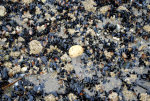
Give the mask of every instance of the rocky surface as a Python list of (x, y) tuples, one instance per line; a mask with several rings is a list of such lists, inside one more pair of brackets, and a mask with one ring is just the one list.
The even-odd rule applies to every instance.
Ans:
[(134, 101), (149, 101), (150, 97), (150, 21), (150, 1), (148, 0), (91, 0), (1, 0), (0, 3), (0, 100), (5, 101)]

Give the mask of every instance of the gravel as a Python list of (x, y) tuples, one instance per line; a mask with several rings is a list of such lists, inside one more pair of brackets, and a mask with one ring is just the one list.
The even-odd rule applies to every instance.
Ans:
[(150, 44), (150, 4), (149, 0), (103, 0), (1, 0), (0, 7), (0, 99), (3, 101), (134, 101), (149, 101), (150, 97)]

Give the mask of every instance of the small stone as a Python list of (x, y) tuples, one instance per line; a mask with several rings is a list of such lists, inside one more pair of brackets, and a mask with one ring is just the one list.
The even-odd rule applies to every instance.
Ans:
[(20, 37), (19, 36), (18, 41), (21, 42), (25, 41), (24, 38)]
[(76, 31), (73, 29), (68, 29), (68, 31), (71, 35), (75, 33)]
[(37, 30), (40, 32), (44, 30), (45, 30), (46, 26), (45, 28), (45, 25), (41, 25), (43, 26), (37, 26)]
[(150, 5), (146, 6), (149, 8), (147, 9), (150, 9)]
[(9, 55), (5, 55), (4, 58), (4, 60), (8, 60), (9, 59)]
[(29, 44), (30, 50), (30, 54), (39, 54), (42, 50), (43, 48), (40, 42), (36, 40), (32, 40)]
[(89, 28), (87, 31), (87, 33), (89, 33), (93, 36), (95, 36), (96, 35), (93, 29)]
[(12, 67), (12, 63), (10, 62), (5, 62), (4, 65), (6, 68), (11, 68)]
[(70, 62), (71, 60), (71, 59), (67, 54), (63, 54), (65, 55), (61, 56), (61, 60), (64, 61)]
[(113, 55), (114, 53), (113, 52), (109, 52), (105, 50), (104, 53), (107, 59), (110, 59)]
[(5, 16), (6, 14), (6, 8), (4, 6), (0, 6), (0, 16)]
[(71, 93), (68, 95), (69, 101), (75, 101), (77, 98), (77, 96), (72, 93)]
[(14, 74), (20, 72), (21, 70), (21, 69), (20, 65), (18, 65), (12, 68), (12, 69), (14, 72)]
[(82, 2), (83, 6), (84, 6), (85, 10), (95, 12), (96, 8), (97, 7), (93, 7), (97, 4), (92, 0), (86, 0)]
[(105, 14), (109, 9), (110, 11), (110, 6), (108, 5), (106, 6), (104, 6), (100, 8), (100, 12), (103, 14)]
[(58, 99), (53, 95), (51, 94), (47, 96), (43, 99), (46, 101), (56, 101)]
[(150, 25), (145, 25), (143, 28), (145, 31), (150, 32)]
[(122, 92), (124, 96), (126, 101), (134, 100), (136, 97), (132, 91), (128, 91), (125, 87), (125, 90), (124, 88)]
[(23, 72), (27, 71), (28, 67), (25, 67), (21, 68), (21, 71)]
[(66, 70), (69, 72), (73, 70), (73, 65), (70, 64), (66, 64), (64, 68)]
[(34, 1), (35, 0), (22, 0), (23, 3), (28, 4)]
[(41, 14), (40, 8), (36, 6), (36, 10), (35, 14)]
[(130, 11), (125, 7), (124, 6), (120, 6), (116, 9), (119, 10), (124, 10), (128, 12)]
[(127, 57), (127, 56), (123, 51), (122, 56), (125, 60)]
[(11, 51), (10, 56), (15, 57), (21, 56), (20, 55), (20, 51), (14, 51), (16, 52), (12, 52)]
[(45, 0), (40, 0), (44, 3), (47, 1)]
[(141, 93), (140, 96), (140, 100), (143, 101), (150, 101), (150, 95), (149, 95), (146, 93)]
[(69, 50), (69, 56), (72, 58), (74, 58), (82, 55), (84, 51), (84, 49), (79, 45), (76, 45), (72, 46)]
[(112, 94), (108, 94), (110, 95), (108, 96), (111, 101), (118, 101), (118, 94), (114, 92), (110, 93)]

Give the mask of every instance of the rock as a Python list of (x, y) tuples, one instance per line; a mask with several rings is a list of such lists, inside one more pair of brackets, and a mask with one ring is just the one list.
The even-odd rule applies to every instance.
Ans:
[(41, 14), (40, 8), (36, 6), (36, 10), (35, 14)]
[(113, 52), (109, 52), (105, 50), (104, 53), (107, 59), (110, 59), (113, 55), (114, 53)]
[(149, 95), (146, 93), (141, 93), (140, 96), (140, 100), (143, 101), (150, 101), (150, 95)]
[(14, 74), (20, 72), (21, 70), (21, 69), (20, 65), (18, 65), (12, 68), (12, 69), (14, 73)]
[(40, 32), (44, 30), (45, 30), (46, 26), (45, 28), (45, 25), (41, 25), (43, 26), (37, 26), (37, 30)]
[(5, 61), (4, 66), (8, 68), (12, 68), (12, 63), (10, 62), (6, 62)]
[(100, 13), (105, 14), (109, 9), (110, 11), (110, 6), (108, 5), (106, 6), (104, 6), (100, 8)]
[(145, 31), (150, 33), (150, 25), (145, 25), (143, 28)]
[(149, 8), (147, 9), (150, 9), (150, 5), (146, 6)]
[(95, 12), (96, 8), (97, 7), (93, 7), (97, 4), (92, 0), (86, 0), (82, 2), (83, 6), (84, 6), (85, 10), (93, 12)]
[(66, 64), (64, 68), (64, 69), (68, 71), (68, 72), (73, 70), (73, 65), (71, 64)]
[(61, 60), (64, 61), (70, 62), (71, 60), (71, 59), (67, 54), (63, 54), (65, 55), (61, 56)]
[(46, 101), (56, 101), (57, 100), (55, 96), (51, 94), (47, 96), (43, 99)]
[(75, 29), (68, 29), (68, 32), (72, 35), (76, 32)]
[(21, 42), (25, 41), (24, 38), (20, 37), (19, 36), (18, 41)]
[(32, 40), (29, 44), (30, 52), (30, 54), (39, 54), (42, 50), (43, 48), (40, 42), (36, 40)]
[(148, 46), (146, 45), (142, 45), (137, 49), (140, 51), (141, 51)]
[(115, 92), (111, 92), (113, 93), (109, 94), (109, 96), (108, 96), (111, 101), (118, 101), (118, 94)]
[(125, 7), (124, 6), (120, 6), (116, 9), (119, 10), (124, 10), (128, 12), (130, 11)]
[(87, 33), (89, 33), (93, 36), (95, 36), (96, 35), (93, 29), (89, 28), (88, 27)]
[(22, 0), (23, 3), (28, 4), (34, 1), (35, 0)]
[(125, 60), (127, 57), (127, 56), (123, 51), (122, 56)]
[(72, 93), (71, 93), (68, 95), (69, 101), (75, 101), (77, 98), (77, 96)]
[(6, 8), (4, 6), (0, 6), (0, 16), (5, 16), (6, 14)]
[(124, 96), (126, 101), (135, 100), (136, 98), (136, 97), (133, 92), (128, 90), (125, 88), (124, 90), (123, 88), (122, 94), (123, 92), (123, 96)]
[(80, 45), (76, 45), (72, 46), (69, 50), (69, 56), (72, 58), (78, 57), (78, 56), (82, 55), (84, 50), (83, 49)]
[(44, 3), (47, 1), (45, 0), (40, 0)]
[(11, 51), (10, 56), (15, 57), (21, 56), (20, 55), (20, 51), (14, 51), (16, 52), (12, 52)]
[(27, 71), (28, 67), (25, 67), (21, 68), (21, 71), (23, 72)]

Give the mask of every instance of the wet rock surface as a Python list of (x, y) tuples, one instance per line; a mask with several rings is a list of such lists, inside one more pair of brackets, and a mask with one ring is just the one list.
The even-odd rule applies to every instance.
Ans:
[(143, 101), (149, 101), (150, 97), (150, 21), (150, 0), (113, 0), (115, 1), (109, 0), (1, 0), (0, 3), (0, 100), (5, 101), (136, 101), (140, 100)]

